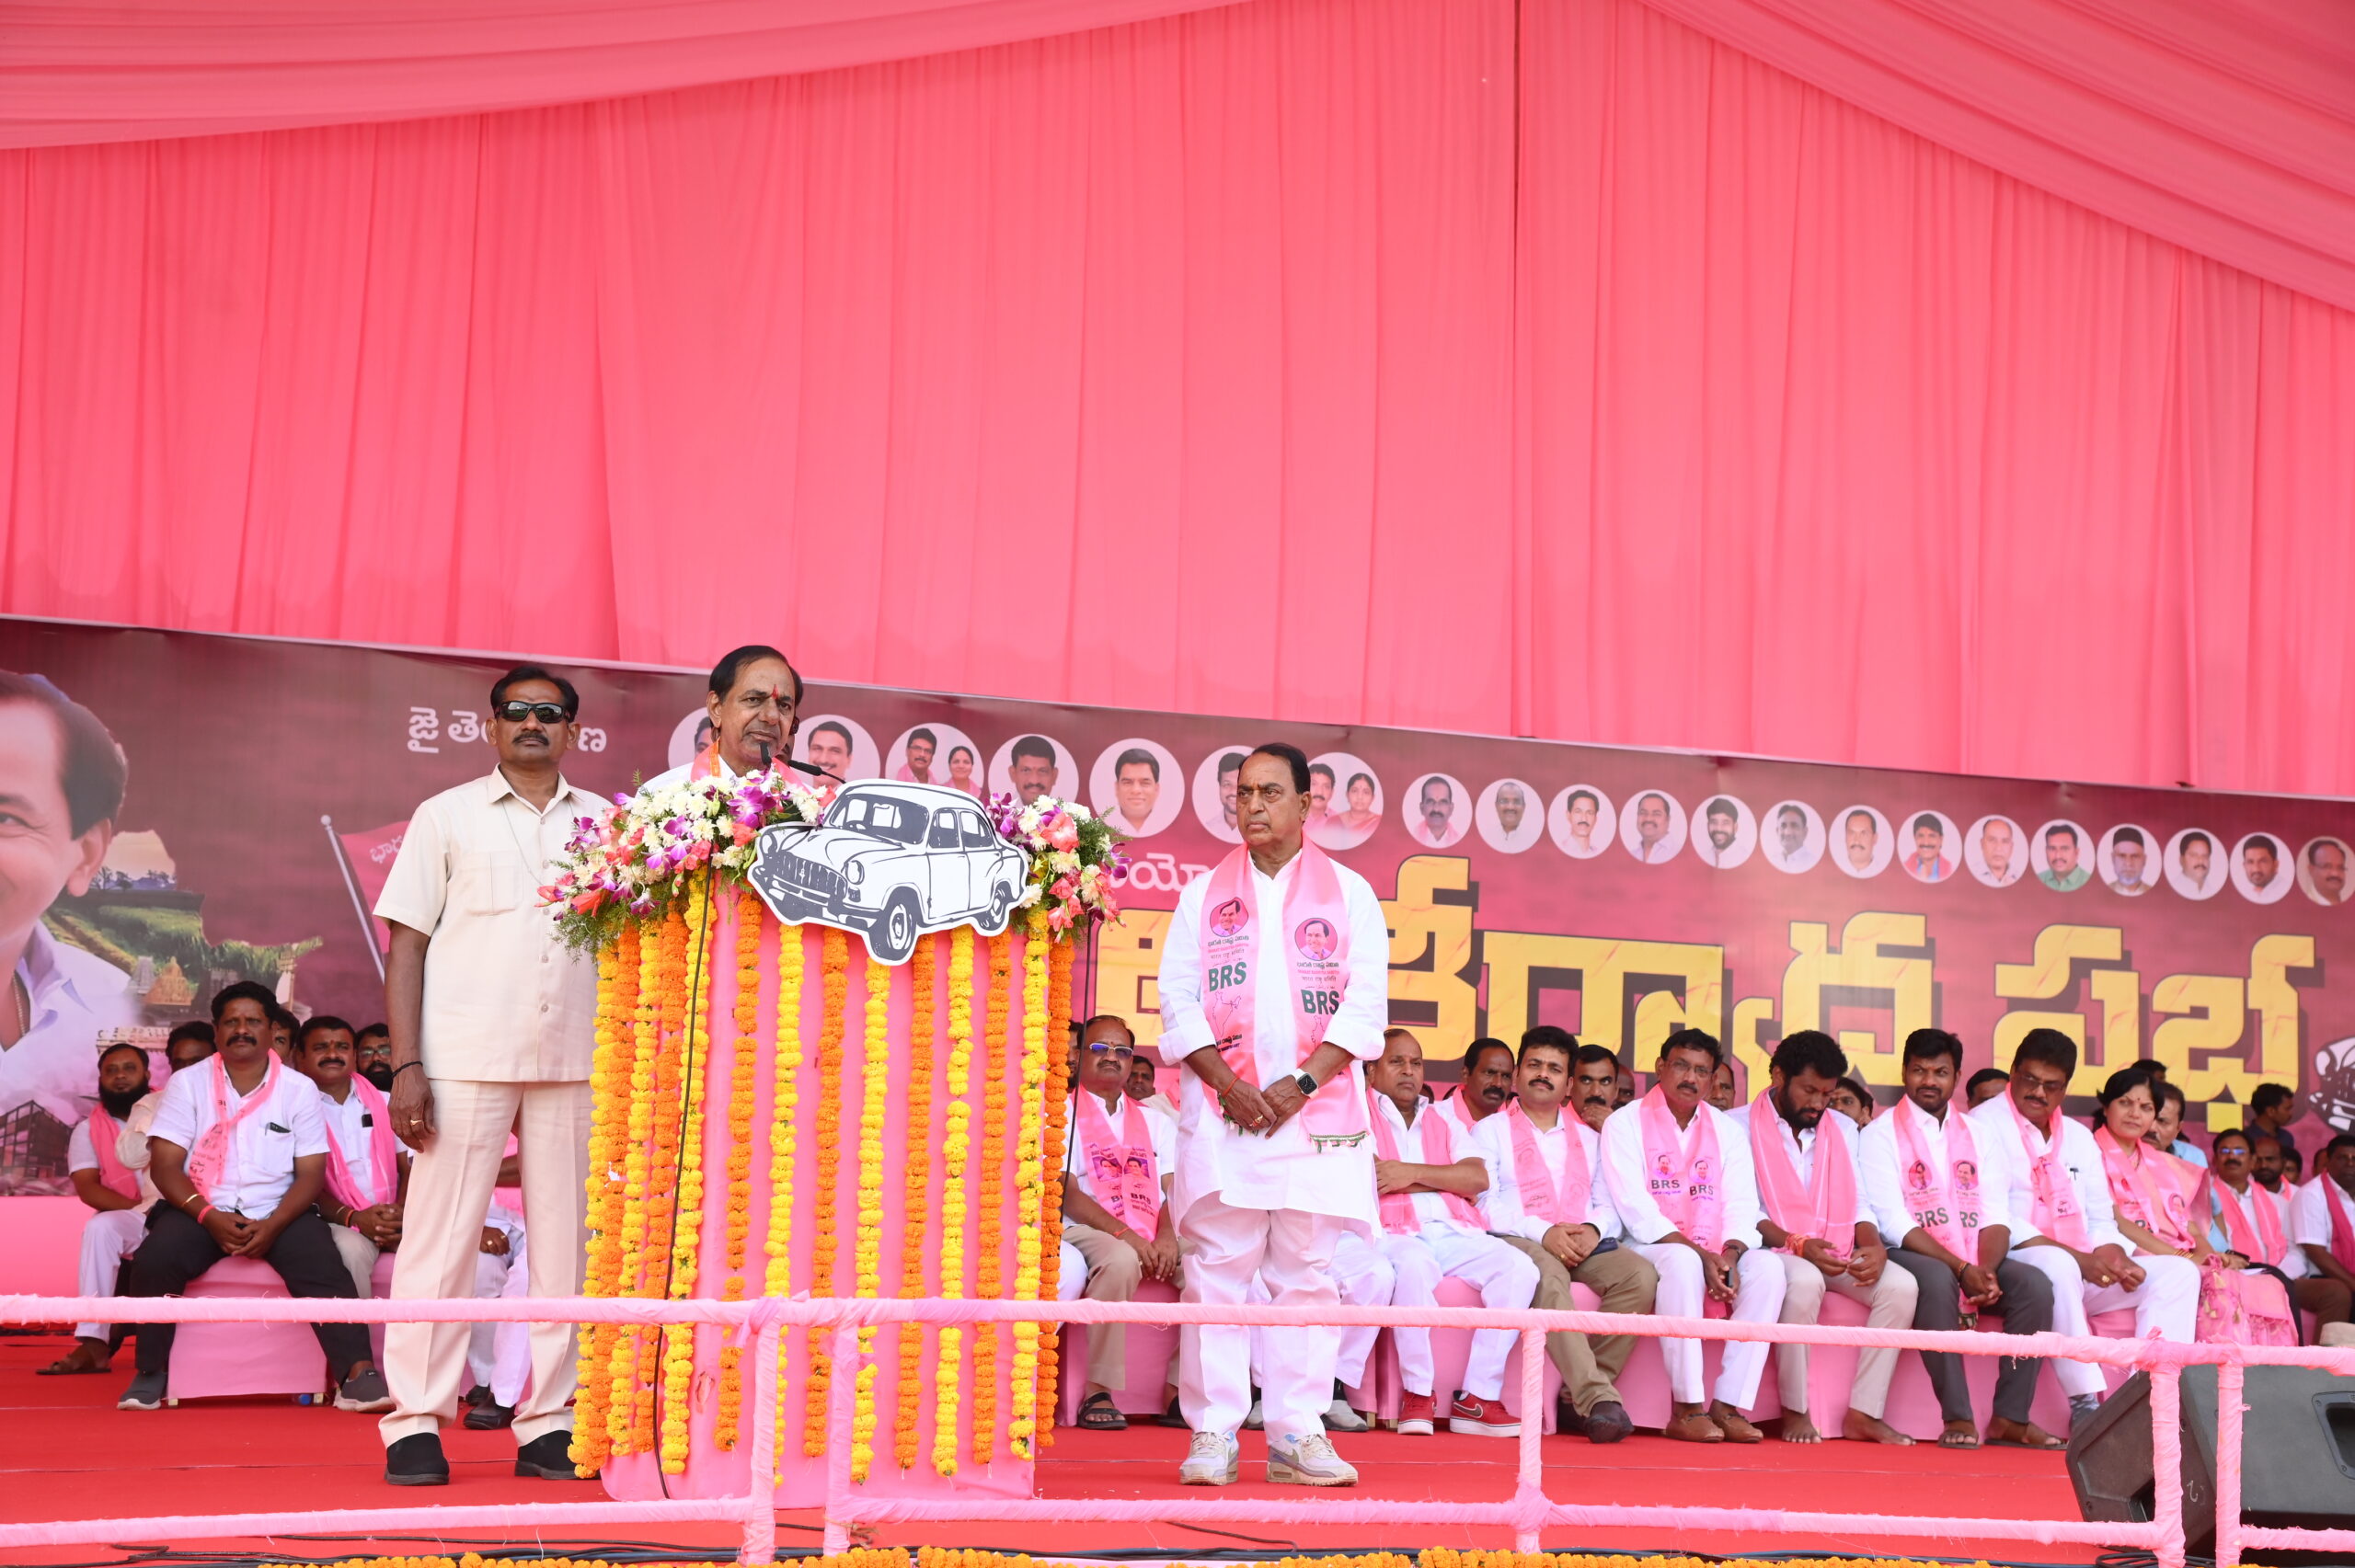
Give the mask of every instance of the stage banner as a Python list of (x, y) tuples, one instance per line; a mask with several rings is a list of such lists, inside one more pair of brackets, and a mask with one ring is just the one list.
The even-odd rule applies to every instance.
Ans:
[[(1392, 1012), (1445, 1067), (1472, 1039), (1558, 1023), (1647, 1071), (1667, 1030), (1689, 1022), (1731, 1042), (1746, 1097), (1785, 1031), (1829, 1029), (1884, 1103), (1894, 1098), (1903, 1036), (1933, 1024), (1962, 1037), (1971, 1068), (2003, 1063), (2028, 1029), (2058, 1026), (2085, 1047), (2073, 1093), (2086, 1097), (2119, 1066), (2155, 1057), (2193, 1101), (2192, 1132), (2236, 1125), (2259, 1083), (2292, 1085), (2306, 1134), (2355, 1126), (2355, 915), (2348, 911), (2348, 803), (1902, 773), (1455, 735), (1093, 708), (812, 683), (795, 751), (849, 780), (880, 776), (988, 794), (1075, 795), (1133, 837), (1125, 919), (1099, 933), (1079, 978), (1081, 1011), (1120, 1013), (1153, 1039), (1159, 939), (1181, 887), (1233, 848), (1235, 770), (1252, 744), (1285, 738), (1311, 754), (1315, 837), (1373, 883), (1390, 914)], [(98, 715), (129, 760), (128, 796), (92, 874), (63, 835), (0, 802), (0, 957), (25, 981), (30, 1027), (0, 1055), (0, 1192), (64, 1194), (66, 1139), (93, 1100), (97, 1037), (198, 1016), (218, 985), (248, 976), (273, 984), (297, 1013), (380, 1017), (383, 928), (366, 912), (417, 803), (494, 766), (484, 727), (499, 658), (0, 619), (0, 670), (39, 676)], [(568, 776), (605, 795), (688, 759), (705, 734), (702, 673), (549, 662), (580, 688), (582, 736)], [(7, 754), (0, 797), (60, 790)]]

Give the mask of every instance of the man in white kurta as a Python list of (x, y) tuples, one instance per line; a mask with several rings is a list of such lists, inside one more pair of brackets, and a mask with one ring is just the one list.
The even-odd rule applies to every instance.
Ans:
[(764, 645), (751, 645), (731, 650), (715, 667), (707, 681), (706, 715), (713, 728), (710, 743), (686, 761), (646, 780), (643, 789), (661, 789), (705, 776), (716, 776), (730, 784), (790, 757), (798, 725), (803, 687), (799, 676), (781, 652)]
[[(1226, 1036), (1205, 1007), (1217, 978), (1204, 972), (1204, 904), (1221, 872), (1189, 884), (1168, 927), (1158, 980), (1164, 1062), (1184, 1065), (1178, 1171), (1173, 1192), (1180, 1237), (1188, 1246), (1184, 1292), (1187, 1301), (1242, 1304), (1257, 1273), (1275, 1304), (1300, 1311), (1304, 1324), (1276, 1331), (1263, 1400), (1271, 1480), (1326, 1485), (1354, 1484), (1356, 1473), (1333, 1454), (1321, 1420), (1331, 1392), (1338, 1331), (1314, 1320), (1338, 1304), (1329, 1259), (1344, 1229), (1373, 1232), (1375, 1201), (1371, 1140), (1363, 1117), (1361, 1061), (1378, 1055), (1387, 1020), (1388, 933), (1379, 900), (1362, 876), (1326, 861), (1339, 887), (1338, 932), (1314, 933), (1320, 942), (1346, 936), (1346, 959), (1315, 1047), (1304, 1057), (1292, 977), (1304, 932), (1280, 918), (1289, 890), (1316, 850), (1304, 841), (1308, 763), (1297, 748), (1271, 745), (1247, 756), (1238, 782), (1239, 868), (1257, 945), (1247, 956), (1252, 1023), (1248, 1039)], [(1181, 1350), (1180, 1403), (1195, 1434), (1180, 1479), (1191, 1484), (1226, 1484), (1240, 1473), (1235, 1433), (1249, 1411), (1249, 1330), (1205, 1324)], [(1354, 1138), (1312, 1137), (1303, 1077), (1319, 1092), (1353, 1096), (1361, 1112)]]
[[(1639, 1253), (1659, 1271), (1655, 1310), (1661, 1316), (1701, 1318), (1710, 1299), (1726, 1305), (1736, 1321), (1771, 1323), (1778, 1320), (1786, 1284), (1776, 1256), (1760, 1250), (1760, 1208), (1749, 1145), (1740, 1126), (1703, 1099), (1722, 1059), (1722, 1046), (1705, 1031), (1679, 1028), (1663, 1043), (1651, 1094), (1613, 1114), (1603, 1131), (1603, 1167), (1614, 1207)], [(1642, 1113), (1656, 1095), (1671, 1115), (1683, 1138), (1694, 1139), (1693, 1118), (1709, 1118), (1722, 1164), (1723, 1233), (1719, 1251), (1707, 1252), (1663, 1211), (1648, 1180)], [(1665, 1339), (1660, 1342), (1674, 1408), (1663, 1435), (1681, 1441), (1763, 1441), (1763, 1436), (1740, 1412), (1754, 1402), (1768, 1347), (1764, 1343), (1727, 1343), (1712, 1401), (1705, 1411), (1704, 1352), (1698, 1339)]]

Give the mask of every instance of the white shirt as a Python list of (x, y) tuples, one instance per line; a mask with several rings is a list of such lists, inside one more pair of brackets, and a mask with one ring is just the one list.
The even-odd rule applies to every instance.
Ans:
[[(2332, 1219), (2325, 1185), (2332, 1180), (2326, 1172), (2313, 1178), (2300, 1187), (2289, 1207), (2290, 1217), (2288, 1232), (2293, 1247), (2314, 1245), (2327, 1251), (2331, 1245)], [(2341, 1190), (2340, 1205), (2349, 1210), (2350, 1220), (2355, 1220), (2355, 1199)]]
[[(290, 1068), (280, 1067), (274, 1086), (267, 1076), (253, 1093), (270, 1097), (238, 1123), (231, 1137), (216, 1190), (207, 1197), (216, 1207), (258, 1220), (271, 1214), (293, 1184), (296, 1159), (327, 1151), (319, 1109), (321, 1097), (312, 1082)], [(217, 1055), (174, 1075), (166, 1087), (151, 1134), (192, 1153), (202, 1134), (214, 1124), (213, 1082), (223, 1070)], [(233, 1116), (245, 1101), (231, 1085), (224, 1101)]]
[(98, 1087), (97, 1037), (101, 1031), (138, 1024), (140, 1003), (128, 989), (128, 976), (100, 957), (56, 940), (45, 926), (36, 921), (15, 974), (29, 1001), (29, 1026), (15, 1045), (0, 1049), (0, 1118), (29, 1102), (69, 1127), (83, 1120)]
[(373, 1176), (373, 1127), (365, 1125), (369, 1109), (361, 1093), (348, 1088), (345, 1099), (339, 1104), (323, 1090), (317, 1090), (322, 1124), (331, 1130), (343, 1156), (343, 1162), (359, 1192), (370, 1192)]
[[(1353, 1221), (1371, 1231), (1377, 1221), (1371, 1139), (1347, 1148), (1317, 1150), (1297, 1115), (1270, 1135), (1246, 1134), (1225, 1124), (1216, 1099), (1190, 1070), (1183, 1074), (1175, 1203), (1180, 1216), (1194, 1195), (1215, 1195), (1231, 1207), (1315, 1212)], [(1336, 863), (1348, 922), (1350, 957), (1341, 1002), (1327, 1022), (1324, 1040), (1350, 1053), (1350, 1093), (1364, 1096), (1362, 1061), (1379, 1057), (1388, 1019), (1389, 933), (1380, 902), (1364, 877)], [(1290, 971), (1279, 911), (1298, 856), (1269, 878), (1246, 854), (1258, 910), (1254, 1003), (1256, 1079), (1260, 1088), (1299, 1070)], [(1157, 1047), (1165, 1063), (1174, 1066), (1218, 1038), (1203, 1012), (1200, 934), (1203, 903), (1213, 877), (1204, 876), (1188, 884), (1166, 930), (1157, 987), (1163, 1031)]]
[[(1825, 1127), (1831, 1128), (1831, 1136), (1844, 1142), (1853, 1173), (1856, 1173), (1856, 1209), (1851, 1222), (1878, 1224), (1866, 1196), (1858, 1162), (1857, 1131), (1847, 1116), (1827, 1108), (1815, 1127), (1798, 1133), (1781, 1114), (1771, 1117), (1802, 1185), (1812, 1181), (1814, 1153)], [(1745, 1138), (1754, 1139), (1752, 1111), (1756, 1104), (1752, 1099), (1726, 1115), (1742, 1128)], [(1753, 1167), (1757, 1157), (1754, 1141), (1752, 1146)]]
[[(1425, 1150), (1424, 1131), (1434, 1116), (1448, 1116), (1432, 1102), (1420, 1102), (1413, 1125), (1408, 1126), (1395, 1102), (1386, 1094), (1373, 1095), (1374, 1114), (1384, 1117), (1402, 1162), (1430, 1164), (1453, 1163), (1475, 1158), (1484, 1166), (1493, 1188), (1499, 1161), (1487, 1128), (1498, 1119), (1493, 1116), (1467, 1129), (1456, 1116), (1447, 1116), (1452, 1159), (1444, 1162)], [(1463, 1231), (1467, 1230), (1451, 1210), (1446, 1194), (1419, 1190), (1409, 1196), (1421, 1228)], [(1480, 1197), (1467, 1195), (1467, 1198), (1477, 1209)]]
[[(73, 1127), (69, 1139), (67, 1167), (69, 1173), (85, 1170), (98, 1171), (103, 1177), (103, 1167), (97, 1152), (93, 1123), (86, 1119)], [(134, 1173), (138, 1197), (137, 1211), (144, 1213), (161, 1196), (146, 1172), (143, 1150), (142, 1164)], [(129, 1116), (118, 1128), (118, 1146), (129, 1129)], [(144, 1097), (138, 1104), (144, 1105), (152, 1096)], [(139, 1106), (134, 1105), (132, 1116), (136, 1116)]]
[(536, 811), (496, 772), (427, 799), (413, 817), (373, 913), (427, 934), (420, 1048), (428, 1078), (496, 1082), (578, 1082), (590, 1078), (593, 1052), (594, 962), (566, 948), (537, 893), (579, 819), (601, 813), (598, 798), (562, 781), (546, 810)]
[[(1600, 1136), (1573, 1115), (1566, 1099), (1553, 1128), (1532, 1127), (1537, 1153), (1547, 1168), (1548, 1178), (1557, 1192), (1568, 1163), (1571, 1139), (1576, 1139), (1590, 1175), (1588, 1208), (1581, 1221), (1593, 1225), (1603, 1240), (1618, 1234), (1622, 1228), (1602, 1170)], [(1491, 1185), (1478, 1201), (1491, 1230), (1541, 1242), (1552, 1223), (1528, 1212), (1522, 1198), (1509, 1108), (1487, 1118), (1479, 1125), (1492, 1131)]]
[[(1136, 1102), (1142, 1112), (1152, 1147), (1156, 1173), (1166, 1194), (1178, 1166), (1178, 1127), (1173, 1118), (1148, 1101)], [(1064, 1170), (1068, 1183), (1090, 1198), (1101, 1201), (1084, 1148), (1076, 1094), (1090, 1093), (1084, 1089), (1075, 1091), (1074, 1106), (1070, 1116)], [(1120, 1104), (1105, 1114), (1116, 1139), (1124, 1137), (1126, 1114), (1130, 1102), (1124, 1094)]]
[[(692, 756), (687, 761), (647, 779), (641, 786), (641, 791), (669, 787), (689, 780), (695, 765), (695, 757)], [(717, 776), (726, 783), (732, 784), (747, 775), (738, 774), (715, 747)]]
[[(2036, 1230), (2031, 1162), (2050, 1147), (2049, 1137), (2014, 1115), (2007, 1093), (1990, 1099), (1970, 1115), (1980, 1147), (2000, 1144), (2009, 1182), (2007, 1204), (2014, 1248), (2042, 1233)], [(2115, 1244), (2131, 1252), (2117, 1226), (2105, 1168), (2090, 1128), (2056, 1111), (2053, 1123), (2059, 1133), (2061, 1161), (2071, 1175), (2088, 1235), (2088, 1249)], [(2023, 1144), (2022, 1128), (2031, 1143)]]
[[(1611, 1201), (1629, 1238), (1639, 1243), (1657, 1242), (1678, 1229), (1661, 1211), (1648, 1191), (1640, 1116), (1645, 1099), (1641, 1096), (1607, 1118), (1602, 1133), (1603, 1168), (1609, 1185)], [(1761, 1217), (1752, 1155), (1744, 1131), (1729, 1116), (1703, 1101), (1694, 1114), (1712, 1118), (1723, 1166), (1724, 1238), (1754, 1249), (1763, 1243), (1757, 1227)]]
[[(2269, 1205), (2288, 1242), (2282, 1259), (2273, 1266), (2290, 1279), (2307, 1277), (2315, 1272), (2298, 1242), (2293, 1207), (2295, 1193), (2275, 1195), (2251, 1178), (2246, 1192), (2234, 1194), (2253, 1230), (2258, 1223), (2255, 1205)], [(2211, 1247), (2220, 1252), (2231, 1250), (2232, 1242), (2222, 1220), (2223, 1201), (2219, 1194), (2224, 1184), (2220, 1179), (2210, 1184), (2212, 1221), (2210, 1230)], [(2323, 1245), (2327, 1246), (2328, 1216), (2326, 1204), (2323, 1215), (2324, 1233)]]
[[(1855, 1148), (1860, 1195), (1887, 1247), (1900, 1248), (1907, 1235), (1919, 1227), (1906, 1206), (1901, 1173), (1903, 1164), (1897, 1134), (1899, 1111), (1893, 1106), (1861, 1130)], [(2024, 1189), (2015, 1178), (2016, 1158), (2011, 1151), (2015, 1144), (1993, 1135), (1981, 1117), (1971, 1116), (1970, 1133), (1980, 1172), (1980, 1229), (2006, 1228), (2013, 1249), (2028, 1239), (2013, 1201)], [(1959, 1102), (1949, 1101), (1946, 1118), (1924, 1128), (1924, 1142), (1928, 1158), (1943, 1167), (1948, 1164), (1947, 1125), (1959, 1112)]]

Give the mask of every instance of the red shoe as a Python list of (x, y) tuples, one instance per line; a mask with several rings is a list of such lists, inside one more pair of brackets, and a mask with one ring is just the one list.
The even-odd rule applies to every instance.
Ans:
[(1435, 1430), (1435, 1402), (1432, 1395), (1407, 1393), (1403, 1397), (1396, 1431), (1402, 1436), (1431, 1436)]
[(1508, 1437), (1519, 1436), (1520, 1425), (1499, 1402), (1477, 1399), (1458, 1390), (1453, 1401), (1448, 1426), (1452, 1433)]

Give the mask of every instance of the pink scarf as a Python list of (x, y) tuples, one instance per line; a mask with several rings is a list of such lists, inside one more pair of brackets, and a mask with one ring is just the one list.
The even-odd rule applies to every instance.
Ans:
[(1908, 1214), (1950, 1253), (1970, 1265), (1978, 1264), (1981, 1196), (1975, 1140), (1969, 1118), (1950, 1109), (1942, 1125), (1947, 1145), (1943, 1163), (1930, 1155), (1927, 1129), (1936, 1124), (1908, 1096), (1894, 1105), (1894, 1131), (1901, 1157), (1901, 1183)]
[[(1419, 1129), (1423, 1158), (1419, 1163), (1443, 1165), (1455, 1163), (1454, 1145), (1447, 1116), (1427, 1109), (1418, 1114), (1415, 1126)], [(1422, 1223), (1413, 1193), (1384, 1194), (1380, 1200), (1380, 1217), (1385, 1230), (1409, 1235), (1421, 1230)], [(1388, 1117), (1381, 1114), (1373, 1102), (1376, 1092), (1368, 1088), (1366, 1107), (1379, 1158), (1396, 1162), (1401, 1159), (1398, 1142)], [(1476, 1231), (1487, 1229), (1475, 1204), (1460, 1194), (1445, 1193), (1442, 1195), (1452, 1216), (1459, 1223)]]
[(1155, 1235), (1161, 1203), (1160, 1181), (1150, 1131), (1143, 1107), (1134, 1099), (1125, 1099), (1122, 1131), (1117, 1139), (1102, 1102), (1091, 1092), (1083, 1090), (1076, 1095), (1081, 1147), (1098, 1202), (1130, 1229), (1149, 1239)]
[(323, 1112), (322, 1120), (329, 1150), (324, 1182), (333, 1197), (356, 1211), (389, 1203), (397, 1190), (397, 1162), (385, 1097), (372, 1084), (355, 1076), (349, 1084), (352, 1093), (360, 1096), (369, 1122), (370, 1190), (362, 1190), (352, 1175), (335, 1132), (335, 1119)]
[(1478, 1119), (1473, 1114), (1460, 1086), (1443, 1099), (1436, 1102), (1437, 1105), (1452, 1117), (1457, 1126), (1467, 1132), (1473, 1130)]
[[(2061, 1119), (2056, 1116), (2053, 1136), (2045, 1139), (2022, 1114), (2008, 1092), (2002, 1097), (2006, 1112), (2014, 1119), (2029, 1170), (2032, 1197), (2030, 1218), (2037, 1233), (2080, 1253), (2090, 1250), (2091, 1242), (2085, 1218), (2072, 1178), (2061, 1155), (2062, 1141)], [(2036, 1151), (2039, 1139), (2046, 1144), (2041, 1155)]]
[[(1205, 977), (1202, 1004), (1226, 1065), (1247, 1082), (1258, 1084), (1256, 1045), (1256, 964), (1260, 933), (1256, 878), (1246, 848), (1237, 847), (1212, 872), (1202, 908), (1200, 941)], [(1297, 1050), (1294, 1065), (1304, 1064), (1320, 1043), (1346, 988), (1350, 942), (1345, 898), (1334, 864), (1317, 846), (1304, 842), (1295, 857), (1280, 913), (1291, 969), (1289, 990)], [(1334, 1073), (1297, 1115), (1316, 1145), (1357, 1143), (1368, 1131), (1364, 1103), (1351, 1092), (1353, 1073)]]
[(1836, 1128), (1818, 1125), (1810, 1176), (1803, 1185), (1782, 1133), (1783, 1122), (1769, 1091), (1762, 1091), (1751, 1107), (1752, 1150), (1766, 1216), (1788, 1234), (1786, 1249), (1797, 1254), (1803, 1240), (1821, 1240), (1837, 1258), (1846, 1259), (1853, 1250), (1857, 1203), (1854, 1166), (1844, 1139)]
[(1660, 1088), (1655, 1086), (1638, 1104), (1648, 1193), (1679, 1234), (1706, 1252), (1721, 1251), (1726, 1232), (1723, 1167), (1710, 1106), (1696, 1105), (1690, 1127), (1679, 1130)]
[(2138, 1144), (2131, 1150), (2121, 1144), (2105, 1125), (2095, 1129), (2095, 1141), (2101, 1153), (2108, 1185), (2118, 1216), (2148, 1231), (2170, 1248), (2188, 1253), (2195, 1250), (2190, 1220), (2192, 1201), (2201, 1173), (2176, 1156)]
[(1591, 1200), (1592, 1173), (1576, 1118), (1564, 1113), (1558, 1124), (1568, 1147), (1563, 1173), (1557, 1184), (1538, 1146), (1538, 1130), (1518, 1104), (1511, 1104), (1503, 1112), (1511, 1136), (1514, 1175), (1523, 1210), (1549, 1224), (1575, 1225), (1585, 1222)]
[(2263, 1188), (2253, 1184), (2248, 1205), (2257, 1212), (2253, 1223), (2238, 1195), (2228, 1184), (2217, 1180), (2213, 1185), (2223, 1229), (2231, 1249), (2258, 1264), (2277, 1266), (2287, 1254), (2288, 1244), (2275, 1203)]
[(94, 1152), (98, 1162), (100, 1185), (126, 1198), (136, 1200), (140, 1196), (136, 1174), (121, 1162), (118, 1147), (121, 1127), (102, 1106), (93, 1106), (88, 1118)]
[(264, 1079), (253, 1093), (245, 1097), (233, 1114), (228, 1107), (228, 1082), (225, 1066), (218, 1056), (207, 1059), (201, 1065), (210, 1072), (214, 1121), (200, 1134), (186, 1161), (185, 1172), (191, 1183), (209, 1203), (224, 1179), (234, 1130), (249, 1116), (271, 1098), (283, 1067), (274, 1053), (269, 1053)]
[(2325, 1190), (2331, 1219), (2330, 1251), (2333, 1257), (2343, 1267), (2355, 1271), (2355, 1221), (2351, 1223), (2337, 1182), (2326, 1171), (2315, 1179), (2325, 1184)]

